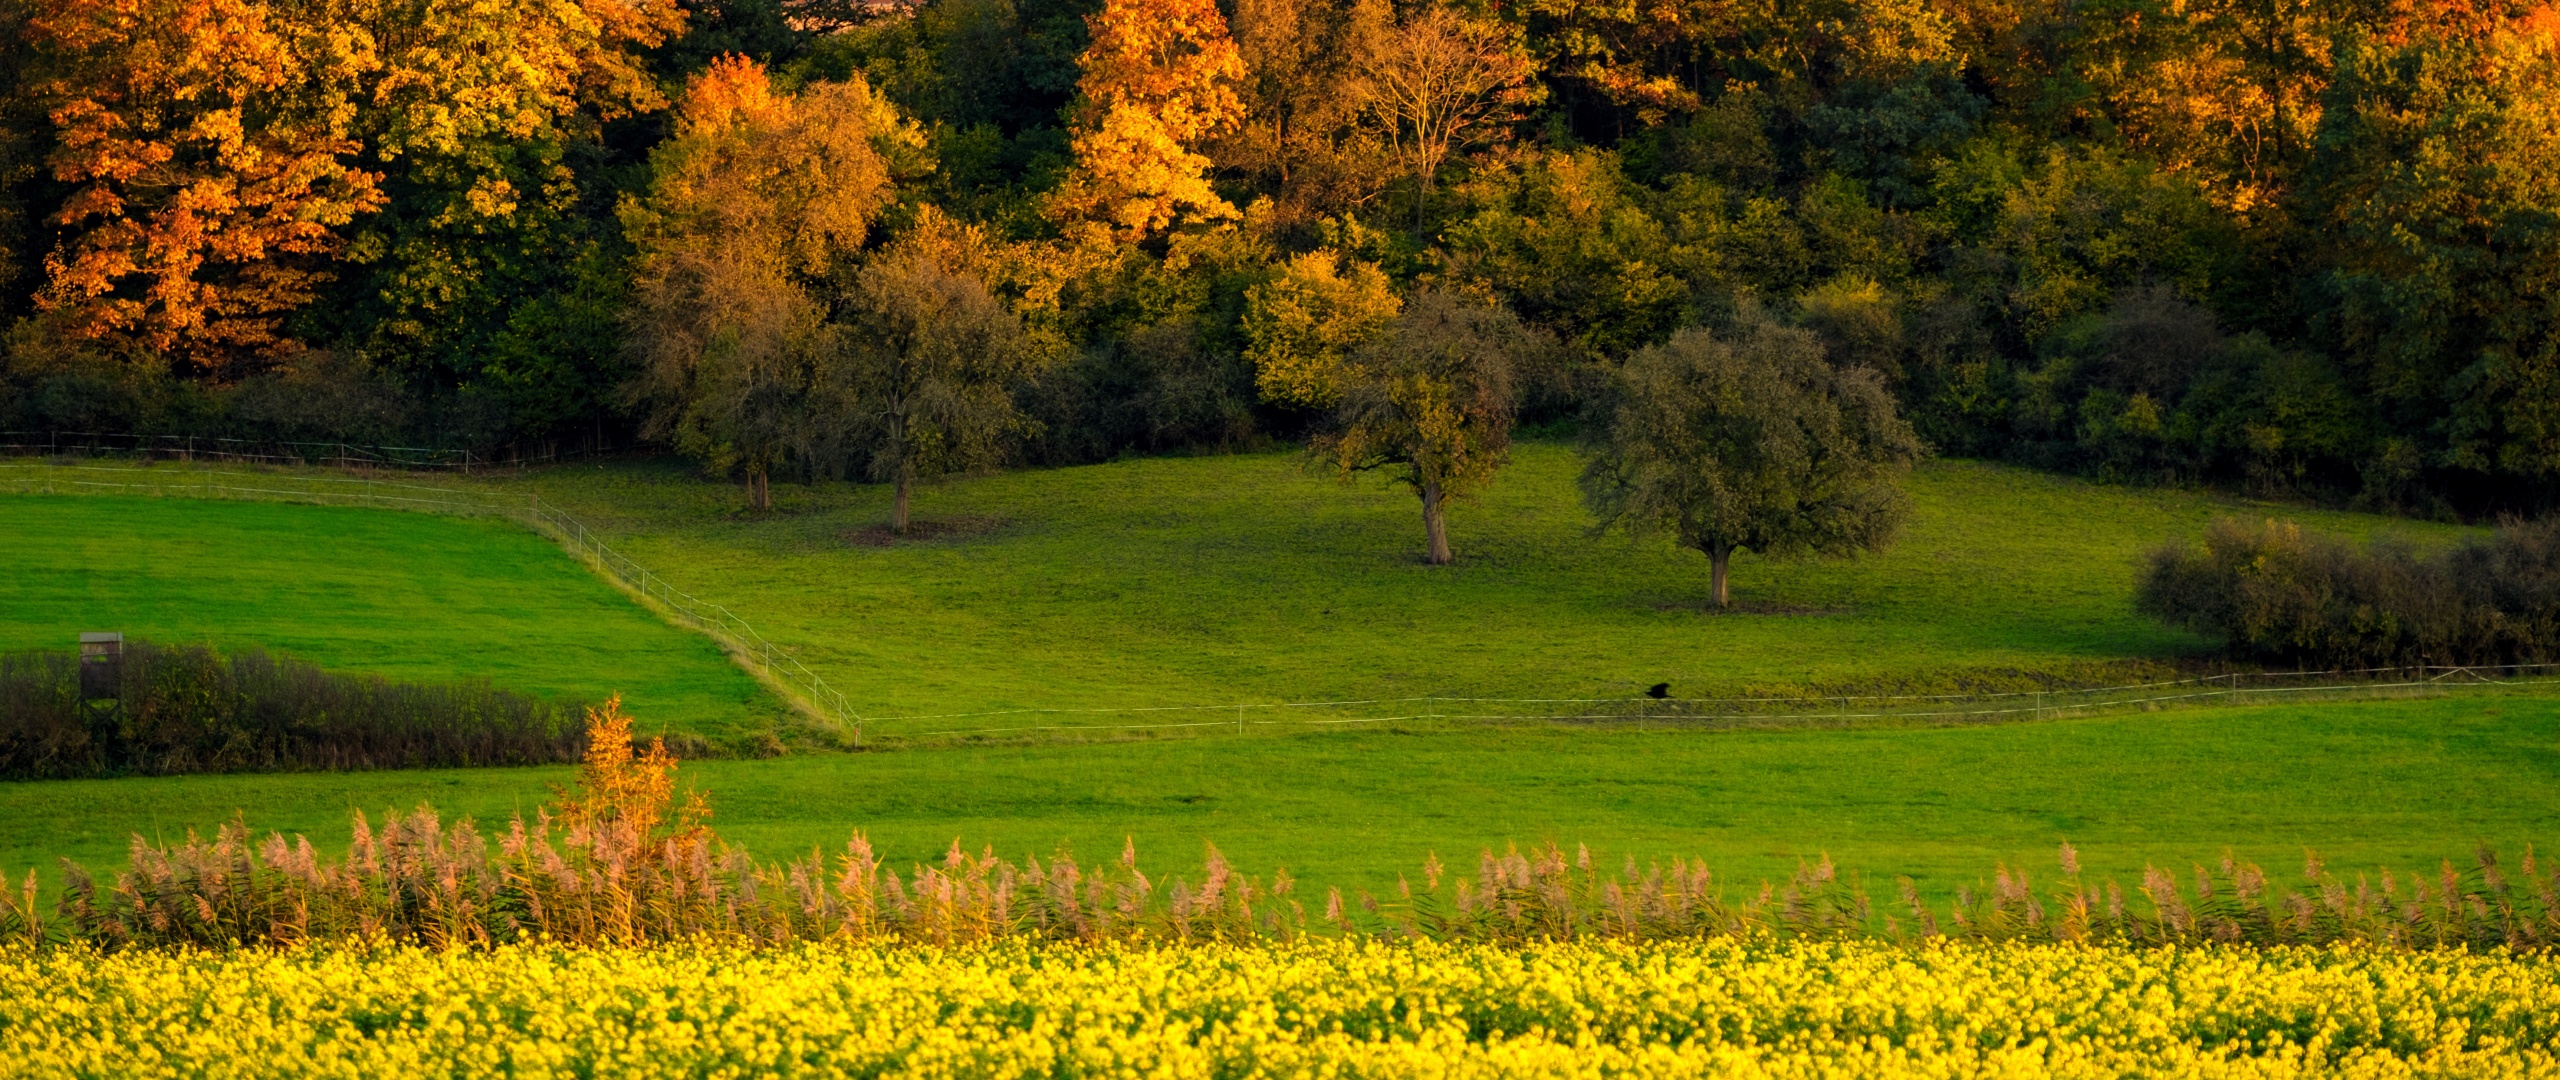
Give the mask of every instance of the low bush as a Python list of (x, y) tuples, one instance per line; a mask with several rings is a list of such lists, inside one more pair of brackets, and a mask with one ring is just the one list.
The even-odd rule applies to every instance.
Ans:
[(0, 653), (0, 779), (40, 779), (139, 774), (448, 767), (556, 763), (578, 760), (585, 744), (575, 708), (480, 684), (418, 684), (324, 671), (316, 665), (251, 649), (223, 655), (208, 647), (130, 642), (124, 648), (117, 702), (82, 702), (78, 656), (62, 652)]
[(2361, 547), (2275, 520), (2252, 525), (2226, 518), (2209, 527), (2200, 546), (2174, 543), (2153, 552), (2137, 593), (2137, 607), (2146, 614), (2220, 640), (2237, 657), (2321, 668), (2366, 668), (2527, 664), (2560, 660), (2560, 520), (2504, 522), (2493, 536), (2430, 555), (2387, 540)]

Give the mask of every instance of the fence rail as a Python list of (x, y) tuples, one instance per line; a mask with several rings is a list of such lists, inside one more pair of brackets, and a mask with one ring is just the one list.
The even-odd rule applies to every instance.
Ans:
[(475, 469), (508, 468), (570, 460), (612, 452), (604, 447), (530, 449), (516, 445), (495, 451), (263, 439), (117, 433), (0, 431), (0, 456), (36, 456), (133, 457), (147, 460), (200, 461), (270, 465), (325, 466), (346, 469), (386, 469), (469, 473)]
[[(1436, 696), (1167, 706), (1038, 708), (868, 717), (876, 732), (897, 724), (925, 728), (898, 733), (917, 738), (1030, 736), (1046, 734), (1273, 728), (1315, 728), (1397, 723), (1491, 724), (1533, 722), (1659, 727), (1796, 727), (1874, 723), (1983, 724), (2054, 718), (2133, 708), (2292, 698), (2437, 694), (2459, 689), (2560, 687), (2560, 664), (2528, 664), (2235, 672), (2105, 686), (1924, 694), (1781, 695), (1695, 698), (1632, 696), (1577, 698), (1527, 698)], [(1039, 718), (1048, 723), (986, 724), (1000, 718)]]
[(206, 469), (167, 470), (89, 465), (46, 465), (0, 461), (0, 484), (9, 490), (54, 492), (66, 487), (86, 491), (379, 506), (510, 518), (549, 538), (609, 580), (638, 595), (675, 620), (717, 640), (746, 666), (803, 699), (811, 709), (848, 728), (856, 745), (862, 742), (865, 721), (843, 695), (786, 649), (771, 642), (730, 609), (679, 590), (661, 576), (610, 547), (582, 521), (532, 492), (519, 496), (370, 477), (322, 477)]

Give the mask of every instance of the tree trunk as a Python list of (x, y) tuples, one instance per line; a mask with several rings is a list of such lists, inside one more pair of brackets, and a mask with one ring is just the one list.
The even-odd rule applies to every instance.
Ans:
[(902, 477), (897, 481), (893, 503), (892, 520), (891, 524), (893, 532), (902, 535), (908, 531), (910, 521), (909, 510), (911, 482), (908, 478)]
[(1711, 560), (1711, 589), (1713, 602), (1719, 609), (1729, 607), (1728, 570), (1732, 547), (1725, 545), (1716, 545), (1707, 551)]
[(1444, 507), (1440, 487), (1436, 481), (1426, 480), (1422, 486), (1421, 498), (1428, 542), (1426, 562), (1432, 565), (1446, 565), (1453, 561), (1446, 533)]
[(771, 507), (768, 472), (765, 466), (758, 464), (751, 467), (748, 478), (749, 495), (752, 507), (759, 511), (769, 511)]

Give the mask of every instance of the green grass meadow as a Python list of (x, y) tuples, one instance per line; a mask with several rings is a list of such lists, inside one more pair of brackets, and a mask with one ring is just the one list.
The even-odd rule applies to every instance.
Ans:
[(647, 612), (532, 532), (504, 521), (378, 510), (210, 500), (28, 494), (0, 497), (0, 649), (70, 649), (84, 630), (117, 630), (132, 638), (267, 649), (303, 657), (335, 669), (422, 680), (481, 679), (515, 690), (594, 699), (619, 691), (660, 717), (683, 717), (683, 729), (709, 734), (770, 726), (785, 706), (706, 638), (675, 628)]
[[(663, 462), (612, 463), (451, 484), (541, 493), (675, 585), (739, 611), (854, 700), (878, 737), (953, 726), (953, 720), (885, 717), (1030, 709), (1112, 709), (1411, 695), (1610, 696), (1668, 680), (1683, 694), (1788, 686), (1925, 686), (1970, 673), (2111, 673), (2200, 655), (2205, 643), (2135, 616), (2130, 595), (2141, 552), (2225, 515), (2290, 517), (2317, 528), (2440, 544), (2461, 529), (2175, 492), (2104, 487), (1981, 463), (1934, 462), (1914, 476), (1911, 531), (1887, 555), (1840, 562), (1737, 561), (1735, 613), (1706, 609), (1703, 559), (1659, 541), (1589, 537), (1565, 448), (1529, 444), (1486, 496), (1452, 514), (1457, 566), (1425, 567), (1411, 497), (1306, 472), (1292, 454), (1156, 459), (960, 480), (919, 495), (929, 537), (883, 543), (886, 494), (874, 487), (776, 485), (777, 513), (746, 514), (739, 492)], [(721, 834), (765, 856), (836, 848), (860, 828), (897, 859), (930, 859), (953, 840), (1006, 853), (1111, 856), (1132, 836), (1154, 870), (1192, 868), (1210, 841), (1248, 868), (1384, 889), (1431, 851), (1452, 859), (1512, 843), (1588, 843), (1605, 858), (1699, 856), (1749, 882), (1826, 853), (1847, 866), (1952, 890), (2002, 862), (2043, 868), (2066, 838), (2104, 873), (2213, 860), (2226, 847), (2284, 870), (2310, 845), (2339, 865), (2425, 868), (2485, 841), (2512, 850), (2560, 832), (2560, 699), (2511, 689), (2401, 700), (2190, 708), (1987, 726), (1695, 730), (1433, 724), (952, 745), (687, 763), (685, 776), (712, 794)], [(365, 509), (135, 497), (3, 495), (0, 509), (0, 647), (60, 646), (85, 629), (270, 648), (392, 677), (474, 677), (545, 693), (623, 693), (643, 725), (715, 735), (777, 724), (783, 707), (703, 639), (664, 624), (534, 534), (504, 522)], [(244, 813), (252, 825), (341, 844), (349, 815), (429, 804), (486, 821), (532, 810), (566, 769), (194, 777), (0, 784), (0, 871), (68, 858), (110, 868), (132, 834), (168, 840)], [(1105, 725), (1148, 716), (1103, 711), (984, 720)]]
[[(1527, 443), (1483, 498), (1452, 510), (1455, 566), (1424, 566), (1417, 502), (1402, 491), (1306, 472), (1295, 453), (1154, 459), (963, 480), (921, 491), (916, 513), (959, 529), (933, 539), (873, 547), (888, 504), (878, 487), (775, 485), (777, 513), (749, 516), (735, 487), (705, 484), (680, 466), (551, 470), (520, 481), (600, 526), (620, 549), (694, 590), (740, 610), (873, 716), (1058, 708), (1283, 702), (1424, 695), (1567, 697), (1625, 695), (1666, 680), (1684, 695), (1812, 684), (1924, 685), (1961, 671), (2047, 671), (2198, 653), (2204, 643), (2135, 615), (2129, 601), (2141, 553), (2172, 536), (2195, 536), (2216, 516), (2282, 516), (2357, 535), (2386, 529), (2424, 544), (2459, 535), (2452, 527), (2258, 504), (2183, 492), (2113, 488), (1975, 462), (1933, 462), (1911, 479), (1916, 514), (1905, 537), (1886, 555), (1828, 563), (1736, 558), (1734, 613), (1709, 610), (1705, 559), (1663, 541), (1591, 536), (1573, 484), (1579, 465), (1567, 447)], [(951, 721), (889, 721), (876, 731), (947, 729)]]
[[(1205, 842), (1259, 873), (1281, 865), (1310, 882), (1388, 888), (1432, 851), (1457, 860), (1512, 843), (1587, 843), (1605, 859), (1695, 856), (1738, 883), (1779, 876), (1821, 854), (1876, 876), (1912, 875), (1938, 893), (1981, 878), (1999, 862), (2049, 872), (2056, 844), (2072, 841), (2092, 870), (2133, 880), (2147, 862), (2182, 869), (2230, 850), (2291, 874), (2308, 846), (2339, 867), (2427, 870), (2486, 841), (2513, 856), (2560, 833), (2560, 703), (2547, 698), (2499, 695), (2315, 705), (2217, 708), (1943, 729), (1688, 732), (1545, 727), (1480, 730), (1349, 730), (1309, 734), (939, 749), (686, 763), (680, 774), (710, 793), (720, 834), (765, 857), (838, 849), (859, 828), (895, 862), (933, 860), (953, 841), (1015, 857), (1066, 850), (1105, 859), (1134, 837), (1150, 872), (1196, 872)], [(169, 778), (0, 784), (0, 869), (18, 873), (66, 855), (98, 868), (118, 865), (128, 835), (172, 839), (243, 813), (252, 825), (343, 845), (350, 814), (432, 805), (492, 822), (538, 807), (567, 769)]]

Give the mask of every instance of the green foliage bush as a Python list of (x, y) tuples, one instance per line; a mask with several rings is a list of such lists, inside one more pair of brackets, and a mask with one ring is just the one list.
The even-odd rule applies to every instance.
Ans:
[(61, 652), (0, 653), (0, 779), (38, 779), (135, 774), (367, 769), (542, 764), (577, 760), (585, 745), (575, 707), (481, 685), (427, 685), (327, 672), (309, 663), (250, 649), (225, 656), (201, 645), (167, 646), (138, 641), (125, 644), (117, 702), (82, 702), (78, 656)]
[(2136, 601), (2147, 614), (2219, 639), (2234, 656), (2320, 668), (2355, 668), (2529, 664), (2560, 660), (2560, 520), (2509, 521), (2491, 538), (2432, 555), (2385, 541), (2361, 548), (2272, 519), (2255, 526), (2226, 518), (2209, 528), (2201, 545), (2171, 544), (2153, 552)]

